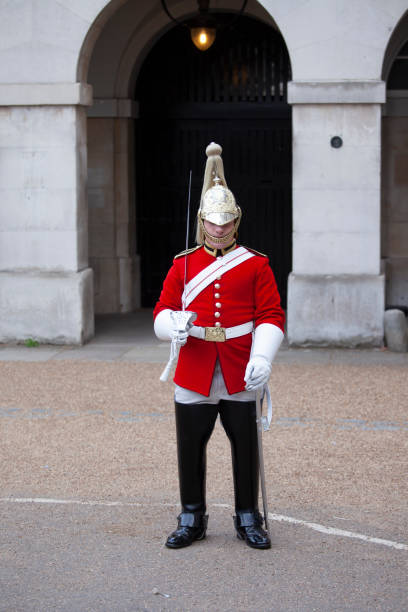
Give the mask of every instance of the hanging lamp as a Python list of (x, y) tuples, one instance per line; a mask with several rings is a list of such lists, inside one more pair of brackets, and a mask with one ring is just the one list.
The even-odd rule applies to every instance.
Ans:
[[(172, 16), (166, 4), (166, 0), (160, 0), (164, 10), (170, 19), (180, 25), (189, 28), (192, 42), (200, 51), (204, 51), (210, 48), (216, 39), (217, 28), (221, 29), (220, 25), (218, 25), (214, 16), (209, 14), (209, 0), (197, 0), (198, 8), (198, 12), (196, 16), (184, 21), (180, 21)], [(224, 27), (229, 26), (239, 18), (245, 9), (248, 0), (244, 0), (238, 15), (232, 18), (231, 22)]]

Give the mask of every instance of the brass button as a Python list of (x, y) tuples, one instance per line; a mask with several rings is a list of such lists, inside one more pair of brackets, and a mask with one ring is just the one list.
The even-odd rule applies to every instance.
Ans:
[(220, 298), (220, 293), (215, 293), (214, 296), (216, 299)]
[(217, 319), (218, 318), (221, 316), (219, 312), (215, 312), (214, 315)]
[(216, 288), (214, 289), (219, 289), (220, 288), (220, 284), (219, 283), (215, 283), (214, 287)]
[(215, 325), (216, 327), (220, 327), (221, 325), (221, 323), (220, 322), (216, 322)]
[(221, 308), (221, 303), (220, 302), (216, 302), (215, 304), (216, 308)]

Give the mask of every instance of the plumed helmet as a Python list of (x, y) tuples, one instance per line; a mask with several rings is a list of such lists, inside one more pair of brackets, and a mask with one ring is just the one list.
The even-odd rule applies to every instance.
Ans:
[(228, 189), (224, 174), (223, 162), (221, 157), (222, 149), (220, 145), (213, 142), (207, 146), (206, 151), (207, 159), (201, 196), (200, 206), (198, 212), (197, 234), (196, 239), (199, 244), (204, 241), (204, 234), (203, 221), (207, 220), (217, 225), (223, 225), (233, 220), (236, 220), (235, 227), (236, 232), (241, 218), (241, 210), (237, 205), (233, 193)]

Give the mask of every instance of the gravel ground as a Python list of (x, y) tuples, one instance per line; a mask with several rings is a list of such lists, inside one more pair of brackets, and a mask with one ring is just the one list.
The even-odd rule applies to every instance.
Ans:
[[(0, 578), (6, 597), (0, 605), (0, 610), (188, 610), (192, 609), (235, 610), (407, 610), (406, 569), (407, 552), (321, 536), (300, 527), (273, 523), (273, 551), (252, 551), (234, 538), (231, 519), (233, 495), (229, 445), (219, 423), (208, 446), (208, 497), (210, 517), (208, 541), (176, 553), (162, 548), (165, 535), (174, 528), (178, 497), (175, 438), (171, 383), (158, 382), (164, 364), (65, 360), (42, 362), (0, 362), (0, 468), (2, 525), (4, 558)], [(270, 512), (408, 544), (407, 477), (408, 425), (408, 382), (406, 365), (276, 363), (270, 383), (274, 407), (273, 426), (263, 438)], [(124, 503), (120, 509), (52, 506), (21, 505), (4, 502), (6, 497), (82, 500)], [(171, 592), (171, 598), (150, 594), (158, 581), (156, 572), (161, 572), (161, 584)], [(82, 528), (85, 548), (78, 553), (75, 537)], [(303, 590), (293, 579), (294, 570), (304, 578)], [(88, 553), (96, 555), (94, 564), (79, 559)], [(108, 581), (109, 571), (115, 588), (108, 591), (102, 577)], [(99, 559), (98, 541), (110, 552)], [(45, 559), (54, 559), (57, 569), (51, 573)], [(220, 578), (233, 590), (227, 592), (217, 586)], [(191, 576), (187, 587), (182, 581), (183, 569)], [(31, 596), (21, 585), (21, 579), (32, 586)], [(111, 561), (114, 549), (123, 560)], [(262, 578), (253, 570), (260, 562)], [(74, 588), (82, 575), (82, 591)], [(43, 536), (50, 537), (51, 553)], [(262, 572), (269, 573), (269, 587)]]

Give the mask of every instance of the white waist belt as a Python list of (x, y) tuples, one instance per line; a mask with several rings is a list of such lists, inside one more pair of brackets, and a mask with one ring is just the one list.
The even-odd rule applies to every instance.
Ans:
[(199, 339), (216, 342), (223, 342), (227, 340), (245, 335), (253, 331), (253, 321), (251, 321), (246, 323), (228, 328), (220, 327), (207, 327), (193, 326), (189, 331), (189, 335), (193, 336)]

